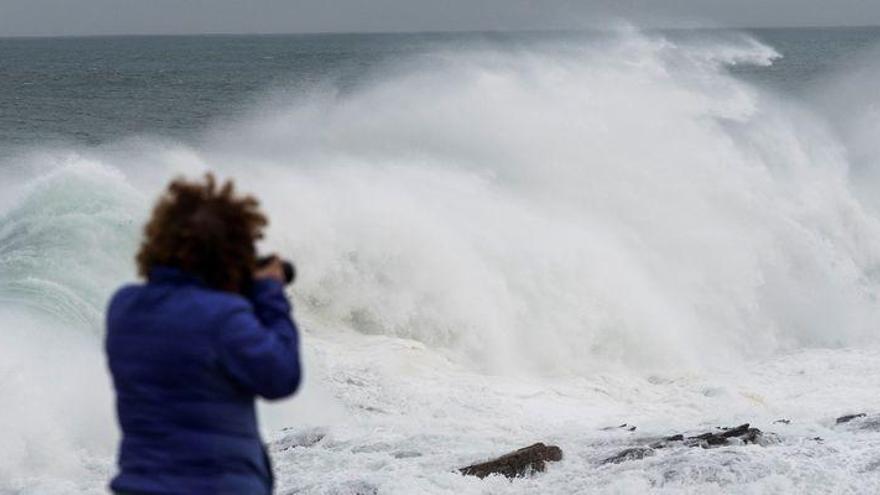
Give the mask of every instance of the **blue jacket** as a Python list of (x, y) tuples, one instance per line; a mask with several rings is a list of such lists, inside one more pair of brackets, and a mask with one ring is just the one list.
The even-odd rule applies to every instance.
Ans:
[(255, 409), (255, 395), (274, 400), (294, 393), (301, 381), (297, 329), (289, 314), (291, 308), (280, 283), (269, 279), (255, 282), (249, 297), (210, 289), (197, 278), (173, 268), (154, 267), (146, 284), (122, 287), (111, 300), (107, 317), (106, 350), (117, 398), (117, 412), (122, 434), (118, 460), (120, 472), (110, 484), (113, 491), (149, 494), (242, 495), (271, 493), (273, 480), (269, 461), (258, 431)]

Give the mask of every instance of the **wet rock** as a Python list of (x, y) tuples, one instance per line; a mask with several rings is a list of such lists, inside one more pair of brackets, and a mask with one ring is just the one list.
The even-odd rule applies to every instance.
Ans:
[(749, 424), (744, 424), (733, 428), (723, 428), (718, 432), (710, 432), (695, 436), (686, 438), (684, 442), (687, 446), (709, 448), (730, 444), (733, 438), (744, 444), (749, 444), (758, 443), (762, 436), (762, 432), (756, 428), (751, 428)]
[(534, 472), (544, 472), (547, 461), (558, 461), (562, 459), (562, 450), (556, 446), (548, 446), (542, 443), (538, 443), (527, 447), (523, 448), (489, 461), (469, 466), (459, 469), (462, 474), (484, 478), (493, 474), (500, 474), (508, 478), (522, 477)]
[(836, 425), (843, 425), (848, 429), (862, 431), (880, 431), (880, 415), (874, 414), (869, 415), (867, 414), (862, 413), (858, 414), (847, 415), (836, 419)]
[(644, 459), (646, 457), (652, 456), (655, 453), (653, 448), (645, 447), (637, 447), (624, 450), (612, 456), (601, 461), (601, 464), (616, 464), (628, 461)]
[(716, 431), (692, 436), (686, 436), (682, 434), (673, 435), (650, 443), (647, 447), (643, 446), (626, 449), (601, 461), (600, 464), (614, 464), (626, 461), (642, 459), (654, 454), (654, 450), (678, 446), (708, 448), (713, 448), (726, 445), (739, 444), (760, 444), (764, 438), (763, 432), (756, 428), (751, 428), (749, 424), (744, 424), (733, 428), (720, 428)]
[(854, 414), (842, 416), (837, 418), (836, 420), (836, 424), (842, 424), (850, 422), (855, 419), (860, 418), (866, 417), (866, 413), (861, 413), (857, 414)]
[(620, 429), (631, 432), (636, 431), (637, 427), (634, 425), (630, 425), (626, 423), (625, 423), (618, 426), (611, 426), (600, 429), (603, 431), (610, 431)]
[(685, 439), (684, 435), (680, 434), (669, 436), (657, 441), (652, 443), (650, 446), (655, 449), (659, 448), (663, 448), (669, 446), (669, 444), (676, 442), (683, 442)]

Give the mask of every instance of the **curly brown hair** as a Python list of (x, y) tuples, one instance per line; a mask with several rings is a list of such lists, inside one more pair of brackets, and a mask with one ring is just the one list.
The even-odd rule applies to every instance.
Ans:
[(258, 201), (250, 195), (236, 196), (232, 180), (218, 187), (214, 176), (208, 173), (202, 182), (179, 179), (173, 180), (158, 201), (144, 230), (144, 238), (136, 258), (139, 274), (148, 278), (150, 270), (156, 266), (173, 267), (196, 276), (212, 288), (241, 293), (250, 281), (257, 262), (255, 242), (263, 237), (263, 230), (269, 221), (260, 210)]

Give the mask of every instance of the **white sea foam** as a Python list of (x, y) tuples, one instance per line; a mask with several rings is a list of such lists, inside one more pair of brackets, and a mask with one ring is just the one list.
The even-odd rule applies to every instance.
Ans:
[[(130, 262), (149, 202), (171, 173), (197, 174), (209, 169), (237, 179), (244, 190), (258, 192), (272, 218), (268, 247), (295, 256), (301, 275), (292, 293), (305, 336), (308, 378), (303, 396), (265, 411), (267, 434), (278, 439), (282, 425), (327, 436), (315, 446), (275, 453), (283, 493), (354, 493), (378, 486), (381, 493), (686, 492), (832, 491), (843, 486), (866, 492), (879, 485), (868, 454), (878, 446), (877, 434), (840, 431), (829, 426), (833, 415), (876, 404), (877, 270), (880, 224), (850, 184), (848, 145), (810, 110), (736, 80), (724, 68), (731, 63), (770, 64), (777, 52), (747, 37), (688, 43), (631, 32), (583, 46), (572, 43), (508, 51), (482, 47), (462, 53), (437, 53), (389, 70), (371, 84), (344, 95), (319, 89), (294, 101), (272, 101), (243, 122), (226, 123), (193, 146), (136, 139), (98, 149), (32, 154), (17, 160), (40, 160), (40, 177), (9, 185), (0, 224), (0, 306), (8, 309), (0, 354), (0, 395), (16, 404), (0, 418), (0, 436), (20, 446), (0, 456), (0, 492), (100, 492), (111, 467), (114, 434), (109, 385), (101, 370), (101, 310), (113, 287), (133, 276)], [(777, 416), (798, 417), (777, 447), (667, 453), (642, 463), (600, 468), (595, 461), (628, 441), (624, 433), (599, 432), (598, 427), (633, 421), (649, 434), (753, 419), (769, 430)], [(567, 459), (540, 479), (518, 482), (469, 480), (451, 472), (460, 464), (535, 440), (559, 442)], [(804, 441), (819, 435), (828, 443)]]

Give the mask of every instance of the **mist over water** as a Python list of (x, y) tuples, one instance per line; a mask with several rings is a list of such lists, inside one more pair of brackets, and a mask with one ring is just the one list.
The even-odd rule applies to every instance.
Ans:
[[(0, 457), (0, 492), (100, 492), (111, 470), (114, 437), (112, 400), (101, 353), (102, 309), (115, 287), (134, 278), (132, 261), (140, 231), (154, 197), (172, 175), (196, 176), (211, 169), (262, 200), (272, 222), (265, 248), (294, 256), (301, 275), (291, 293), (303, 332), (310, 371), (304, 396), (266, 416), (268, 430), (296, 424), (319, 424), (330, 410), (336, 422), (355, 421), (345, 415), (354, 408), (383, 408), (401, 419), (375, 419), (397, 434), (419, 418), (432, 418), (448, 449), (465, 448), (450, 433), (471, 407), (487, 432), (482, 441), (495, 446), (498, 410), (517, 418), (523, 393), (504, 380), (553, 380), (573, 391), (618, 382), (624, 391), (632, 387), (632, 397), (605, 399), (607, 409), (617, 411), (647, 399), (630, 381), (660, 375), (720, 376), (795, 353), (876, 348), (880, 221), (873, 196), (875, 189), (852, 178), (874, 176), (878, 154), (867, 137), (878, 131), (871, 77), (853, 74), (833, 98), (819, 90), (798, 101), (730, 74), (730, 66), (768, 66), (781, 56), (774, 48), (744, 34), (678, 38), (632, 30), (578, 44), (570, 39), (508, 48), (477, 42), (467, 49), (438, 49), (388, 65), (368, 79), (343, 91), (319, 83), (295, 95), (270, 95), (244, 118), (219, 122), (194, 142), (136, 136), (99, 146), (54, 146), (19, 149), (1, 165), (9, 173), (0, 215), (0, 395), (15, 405), (0, 414), (0, 435), (15, 446)], [(723, 414), (723, 406), (675, 402), (646, 408), (645, 420), (661, 426), (668, 416), (650, 416), (650, 409)], [(550, 424), (571, 426), (573, 406), (562, 400), (539, 413)], [(331, 480), (291, 479), (282, 473), (282, 487), (333, 492)], [(453, 385), (464, 374), (469, 380), (500, 380), (489, 397)], [(373, 480), (394, 493), (404, 489), (353, 461), (352, 476)], [(464, 404), (423, 398), (417, 384), (449, 394)], [(409, 384), (390, 371), (412, 373)], [(733, 410), (749, 410), (740, 396)]]

